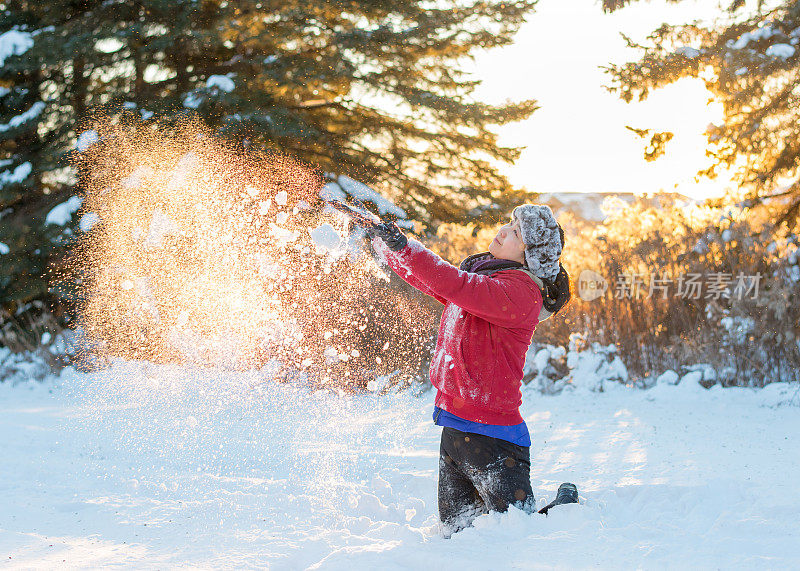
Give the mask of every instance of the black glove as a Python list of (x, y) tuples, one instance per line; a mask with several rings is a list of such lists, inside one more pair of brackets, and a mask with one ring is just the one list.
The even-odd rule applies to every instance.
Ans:
[(406, 237), (394, 222), (390, 223), (384, 222), (370, 226), (364, 229), (370, 238), (377, 236), (382, 239), (389, 249), (395, 252), (401, 250), (407, 245), (408, 241)]

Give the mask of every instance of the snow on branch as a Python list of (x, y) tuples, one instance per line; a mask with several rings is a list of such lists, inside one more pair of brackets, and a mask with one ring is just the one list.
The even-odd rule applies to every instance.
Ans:
[(6, 58), (16, 55), (22, 55), (32, 47), (34, 42), (30, 33), (17, 30), (11, 30), (0, 35), (0, 65), (4, 65)]
[(6, 132), (17, 127), (30, 120), (35, 118), (45, 109), (45, 102), (40, 101), (35, 103), (25, 112), (12, 118), (8, 123), (0, 124), (0, 132)]
[(45, 223), (47, 225), (53, 224), (63, 226), (71, 220), (72, 216), (82, 205), (82, 199), (78, 197), (74, 196), (67, 201), (56, 206), (47, 215)]
[(13, 171), (7, 170), (0, 173), (0, 188), (11, 183), (19, 183), (29, 176), (32, 170), (32, 166), (30, 162), (24, 162), (16, 167)]

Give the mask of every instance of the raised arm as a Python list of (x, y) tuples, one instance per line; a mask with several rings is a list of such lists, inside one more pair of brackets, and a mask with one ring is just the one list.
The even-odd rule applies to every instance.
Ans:
[(396, 253), (391, 251), (380, 238), (373, 238), (372, 243), (376, 252), (395, 272), (399, 276), (410, 285), (425, 294), (435, 298), (443, 304), (447, 304), (447, 300), (438, 294), (414, 276), (410, 268), (405, 265), (398, 258)]
[[(415, 240), (410, 239), (405, 247), (396, 252), (388, 252), (387, 261), (398, 274), (412, 285), (445, 303), (449, 301), (476, 316), (503, 327), (518, 327), (538, 317), (542, 304), (541, 291), (531, 279), (520, 272), (507, 272), (492, 277), (462, 271), (447, 262)], [(409, 280), (411, 275), (418, 285)]]

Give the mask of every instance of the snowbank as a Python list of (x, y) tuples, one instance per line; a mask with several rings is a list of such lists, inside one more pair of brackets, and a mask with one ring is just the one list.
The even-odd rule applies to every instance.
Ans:
[(581, 334), (571, 334), (568, 348), (534, 343), (529, 347), (523, 369), (524, 377), (529, 384), (545, 394), (556, 394), (565, 389), (572, 390), (584, 390), (601, 392), (607, 390), (612, 390), (629, 382), (628, 371), (618, 354), (616, 347), (612, 344), (604, 346), (596, 342), (589, 344)]
[[(39, 384), (51, 374), (51, 367), (41, 353), (12, 353), (7, 347), (0, 347), (0, 386), (13, 387), (19, 384)], [(5, 253), (1, 249), (0, 253)]]
[(439, 430), (429, 421), (434, 395), (350, 396), (311, 390), (271, 366), (257, 372), (237, 373), (118, 361), (111, 368), (87, 376), (69, 370), (58, 380), (14, 387), (0, 383), (0, 438), (4, 444), (4, 460), (0, 467), (1, 558), (13, 567), (31, 568), (104, 566), (303, 569), (442, 568), (669, 568), (687, 564), (693, 568), (791, 568), (800, 566), (795, 529), (800, 506), (791, 474), (800, 455), (800, 406), (782, 406), (798, 400), (796, 387), (771, 385), (762, 390), (714, 388), (693, 393), (666, 382), (647, 392), (623, 387), (604, 393), (576, 390), (548, 397), (526, 387), (522, 412), (532, 434), (532, 484), (540, 504), (550, 498), (563, 480), (577, 483), (583, 503), (553, 510), (548, 518), (516, 511), (479, 517), (474, 526), (445, 541), (437, 532), (436, 484)]

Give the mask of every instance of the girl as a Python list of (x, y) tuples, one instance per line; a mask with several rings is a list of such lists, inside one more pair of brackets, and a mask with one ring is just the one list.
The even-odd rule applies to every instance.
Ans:
[[(560, 310), (570, 298), (569, 276), (558, 260), (564, 247), (564, 233), (547, 205), (525, 204), (514, 209), (511, 221), (500, 229), (486, 252), (468, 256), (457, 269), (415, 240), (409, 240), (395, 224), (379, 224), (367, 229), (376, 251), (405, 282), (445, 304), (430, 369), (430, 380), (437, 390), (433, 415), (434, 423), (443, 427), (440, 448), (438, 493), (439, 513), (445, 537), (471, 524), (472, 519), (489, 511), (506, 511), (511, 504), (531, 513), (535, 507), (530, 481), (530, 435), (519, 412), (524, 360), (536, 325)], [(577, 502), (577, 492), (572, 484), (563, 484), (554, 504)]]

